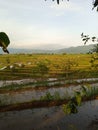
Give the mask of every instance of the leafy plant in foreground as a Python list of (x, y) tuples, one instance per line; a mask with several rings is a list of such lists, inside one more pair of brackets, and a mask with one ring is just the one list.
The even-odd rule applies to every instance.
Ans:
[(81, 98), (81, 93), (79, 92), (75, 92), (75, 96), (70, 99), (68, 103), (69, 104), (64, 104), (63, 107), (63, 111), (67, 114), (73, 113), (77, 113), (78, 111), (77, 106), (80, 106), (81, 104), (82, 96)]
[(9, 53), (9, 50), (8, 52), (7, 48), (10, 43), (10, 42), (9, 38), (5, 32), (0, 32), (0, 46), (3, 50), (4, 52)]
[(66, 114), (77, 113), (78, 111), (78, 106), (80, 106), (82, 102), (82, 98), (85, 97), (90, 98), (94, 97), (93, 98), (98, 94), (98, 88), (92, 87), (88, 85), (89, 86), (84, 87), (86, 86), (81, 86), (81, 91), (79, 91), (75, 92), (74, 97), (71, 98), (68, 103), (63, 105), (63, 110), (65, 113)]

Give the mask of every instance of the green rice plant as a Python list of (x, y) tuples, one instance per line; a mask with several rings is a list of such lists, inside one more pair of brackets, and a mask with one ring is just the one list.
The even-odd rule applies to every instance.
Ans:
[(62, 96), (63, 101), (64, 99), (69, 100), (70, 98), (70, 96), (67, 90), (63, 93), (65, 94)]
[(0, 106), (4, 106), (7, 105), (7, 100), (8, 98), (5, 94), (4, 98), (0, 98)]
[(87, 85), (85, 86), (80, 87), (82, 88), (82, 93), (81, 91), (82, 95), (82, 98), (84, 96), (89, 97), (93, 98), (92, 97), (94, 98), (97, 94), (98, 96), (98, 88), (92, 87), (89, 85)]
[(47, 81), (43, 80), (39, 81), (38, 81), (34, 83), (33, 83), (35, 87), (42, 87), (40, 86), (44, 87), (48, 87), (49, 85)]
[(52, 96), (50, 93), (51, 92), (46, 92), (46, 95), (40, 97), (40, 100), (44, 101), (42, 100), (46, 101), (49, 101), (54, 100), (53, 94)]
[(60, 95), (58, 91), (55, 91), (53, 96), (54, 100), (60, 100), (61, 99)]
[(40, 100), (48, 101), (57, 100), (61, 100), (61, 98), (59, 92), (55, 91), (53, 95), (52, 96), (50, 92), (46, 92), (46, 94), (45, 95), (40, 97)]
[(81, 95), (83, 96), (87, 96), (87, 89), (83, 84), (81, 87)]
[(0, 90), (15, 90), (20, 89), (25, 87), (25, 84), (21, 84), (13, 83), (9, 85), (7, 85), (0, 87)]

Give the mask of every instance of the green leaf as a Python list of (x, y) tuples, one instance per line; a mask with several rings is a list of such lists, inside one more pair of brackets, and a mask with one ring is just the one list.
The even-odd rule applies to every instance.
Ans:
[(7, 47), (10, 43), (9, 37), (8, 37), (6, 33), (2, 32), (0, 32), (0, 46), (2, 47), (3, 51), (9, 53), (7, 49)]

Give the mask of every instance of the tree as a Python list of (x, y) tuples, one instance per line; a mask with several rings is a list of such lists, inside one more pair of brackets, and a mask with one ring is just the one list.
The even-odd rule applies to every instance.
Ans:
[(92, 52), (94, 52), (98, 54), (98, 44), (94, 45), (94, 48), (92, 50)]
[(94, 37), (96, 36), (91, 37), (88, 35), (84, 35), (84, 33), (81, 34), (82, 42), (83, 40), (85, 45), (90, 39), (92, 42), (96, 42), (96, 43), (92, 49), (91, 48), (91, 53), (92, 53), (90, 62), (91, 66), (91, 69), (93, 69), (93, 68), (97, 70), (98, 68), (98, 38)]
[(85, 45), (90, 39), (92, 42), (98, 42), (98, 38), (94, 36), (90, 37), (89, 35), (84, 35), (84, 33), (81, 34), (82, 42), (83, 40)]
[(95, 9), (93, 8), (97, 7), (97, 12), (98, 10), (98, 0), (96, 0), (93, 2), (93, 6), (95, 6), (91, 9)]

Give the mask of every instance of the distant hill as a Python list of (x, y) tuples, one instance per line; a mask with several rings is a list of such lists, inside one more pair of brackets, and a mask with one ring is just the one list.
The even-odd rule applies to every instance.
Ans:
[[(51, 50), (45, 49), (47, 50), (37, 49), (39, 50), (35, 49), (37, 50), (33, 49), (23, 49), (9, 48), (8, 49), (11, 54), (25, 53), (65, 53), (72, 54), (83, 53), (87, 53), (92, 49), (95, 44), (89, 44), (91, 45), (86, 45), (74, 47), (64, 48), (63, 49)], [(1, 48), (0, 49), (0, 54), (3, 54), (3, 52)]]
[(89, 53), (87, 52), (91, 51), (92, 47), (93, 48), (95, 44), (89, 44), (91, 45), (86, 45), (74, 47), (65, 48), (61, 49), (58, 50), (57, 53), (73, 53), (71, 54), (78, 53)]

